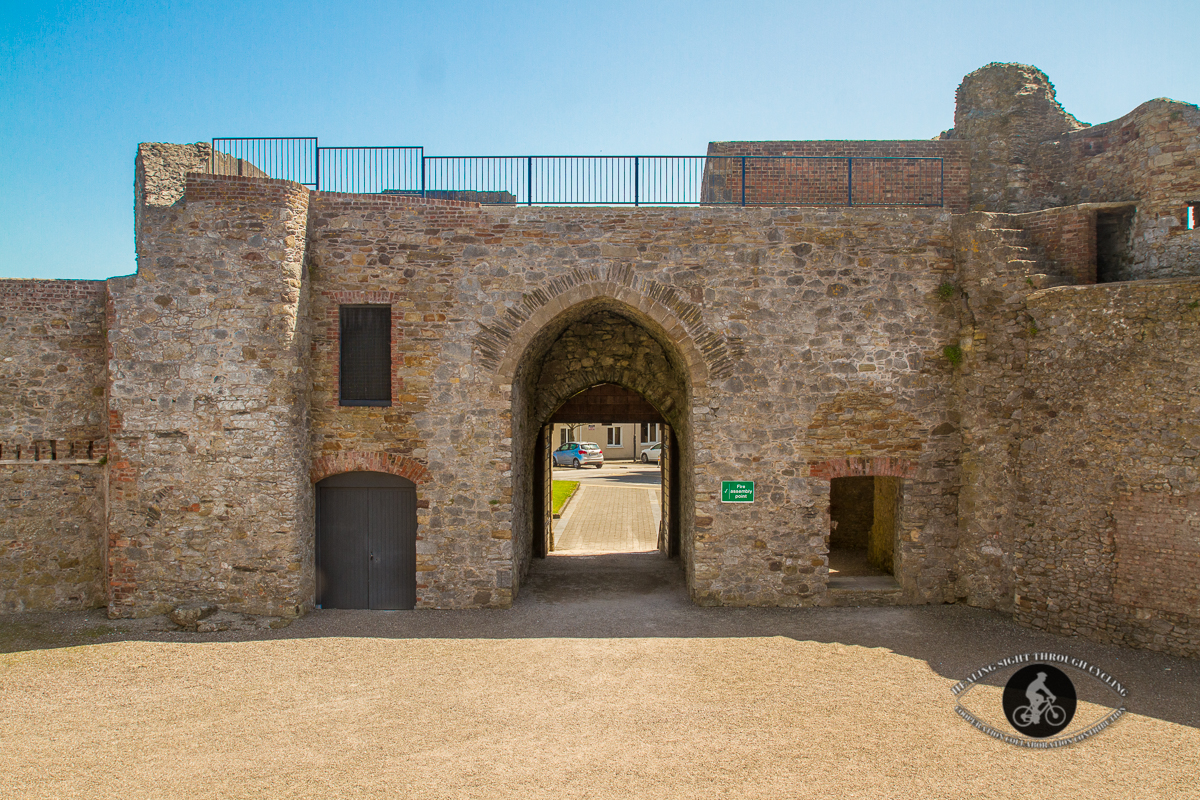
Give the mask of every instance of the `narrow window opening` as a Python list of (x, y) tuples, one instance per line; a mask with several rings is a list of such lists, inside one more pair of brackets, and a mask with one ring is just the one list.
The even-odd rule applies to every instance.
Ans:
[(1186, 208), (1185, 215), (1185, 228), (1188, 230), (1195, 230), (1197, 226), (1197, 217), (1200, 216), (1200, 203), (1189, 203)]
[(340, 306), (340, 404), (344, 406), (390, 406), (391, 400), (391, 306)]

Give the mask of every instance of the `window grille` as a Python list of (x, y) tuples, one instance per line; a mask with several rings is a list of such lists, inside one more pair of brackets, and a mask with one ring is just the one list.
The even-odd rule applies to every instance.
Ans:
[(391, 406), (391, 306), (340, 306), (340, 404), (344, 406)]

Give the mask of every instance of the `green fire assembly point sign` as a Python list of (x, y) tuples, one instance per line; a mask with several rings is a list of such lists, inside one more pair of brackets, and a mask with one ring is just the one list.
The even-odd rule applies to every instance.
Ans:
[(754, 502), (754, 482), (744, 481), (722, 481), (721, 488), (721, 502), (726, 503), (750, 503)]

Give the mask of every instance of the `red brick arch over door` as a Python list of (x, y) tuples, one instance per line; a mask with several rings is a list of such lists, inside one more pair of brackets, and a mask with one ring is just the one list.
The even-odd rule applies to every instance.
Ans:
[(850, 458), (832, 459), (808, 463), (810, 477), (828, 480), (845, 477), (886, 476), (912, 479), (916, 477), (918, 468), (916, 462), (906, 459), (890, 457), (848, 457)]
[(347, 451), (319, 457), (314, 459), (310, 473), (311, 482), (315, 483), (336, 474), (364, 471), (385, 473), (403, 477), (417, 484), (425, 483), (428, 479), (428, 470), (423, 464), (409, 457), (377, 452)]

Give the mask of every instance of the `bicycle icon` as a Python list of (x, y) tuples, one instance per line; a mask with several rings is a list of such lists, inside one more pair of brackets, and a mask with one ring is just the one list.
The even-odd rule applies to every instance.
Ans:
[(1017, 728), (1024, 729), (1038, 724), (1044, 720), (1046, 724), (1057, 727), (1066, 721), (1066, 712), (1061, 706), (1051, 703), (1046, 703), (1036, 709), (1031, 705), (1024, 705), (1017, 708), (1012, 712), (1012, 722)]

